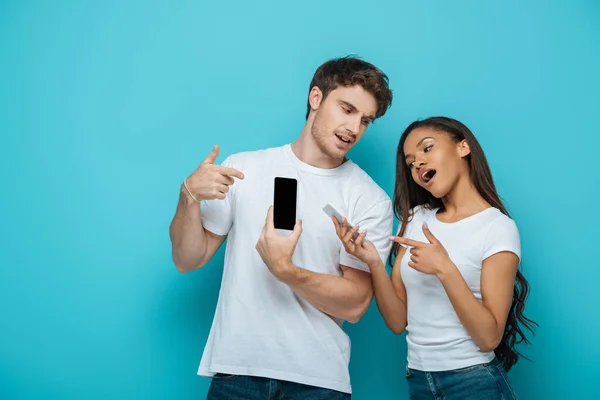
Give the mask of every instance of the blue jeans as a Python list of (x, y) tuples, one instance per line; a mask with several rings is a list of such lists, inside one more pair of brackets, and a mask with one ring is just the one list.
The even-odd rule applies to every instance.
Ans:
[(436, 400), (451, 400), (455, 399), (466, 400), (484, 399), (488, 400), (502, 400), (517, 399), (508, 381), (506, 374), (498, 361), (494, 359), (489, 363), (476, 365), (456, 370), (436, 372), (424, 372), (411, 369), (407, 367), (406, 375), (409, 388), (410, 399), (419, 400), (423, 399)]
[(350, 394), (327, 389), (290, 382), (266, 378), (234, 375), (216, 374), (213, 378), (207, 396), (207, 400), (316, 400), (346, 400), (351, 398)]

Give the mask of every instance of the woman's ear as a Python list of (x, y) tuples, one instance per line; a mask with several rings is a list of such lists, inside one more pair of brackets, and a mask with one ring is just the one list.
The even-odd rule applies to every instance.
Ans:
[(463, 158), (470, 154), (471, 152), (470, 147), (466, 139), (463, 139), (458, 145), (458, 149), (460, 157)]

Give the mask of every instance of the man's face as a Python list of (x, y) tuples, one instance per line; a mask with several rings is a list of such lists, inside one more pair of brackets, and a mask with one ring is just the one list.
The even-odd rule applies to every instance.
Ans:
[(312, 104), (317, 106), (311, 132), (317, 145), (324, 155), (336, 160), (343, 159), (351, 148), (361, 139), (369, 124), (375, 119), (377, 104), (375, 97), (358, 85), (348, 87), (341, 86), (330, 92), (325, 99), (314, 101), (318, 96), (313, 89), (310, 95)]

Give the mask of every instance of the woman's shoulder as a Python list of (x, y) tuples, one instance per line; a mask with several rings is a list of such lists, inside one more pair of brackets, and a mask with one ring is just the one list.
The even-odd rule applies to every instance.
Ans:
[(422, 223), (428, 219), (430, 215), (435, 214), (438, 208), (431, 208), (426, 205), (417, 205), (411, 209), (406, 217), (407, 219), (407, 229), (405, 232), (405, 236), (409, 232), (412, 226), (422, 225)]
[(485, 214), (486, 220), (486, 224), (489, 229), (499, 229), (518, 230), (517, 226), (514, 220), (508, 215), (504, 213), (500, 210), (496, 208), (492, 207), (485, 211), (489, 213)]
[(410, 223), (414, 220), (423, 220), (425, 219), (432, 214), (436, 213), (437, 209), (438, 208), (430, 208), (429, 206), (423, 205), (417, 205), (411, 209), (408, 217)]

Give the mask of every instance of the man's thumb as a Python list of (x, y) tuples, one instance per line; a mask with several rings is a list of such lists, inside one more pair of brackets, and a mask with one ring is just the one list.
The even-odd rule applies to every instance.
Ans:
[(297, 243), (303, 230), (302, 225), (302, 220), (298, 220), (294, 227), (293, 231), (292, 232), (292, 236), (294, 239), (296, 243)]
[(219, 152), (219, 146), (216, 144), (215, 144), (212, 151), (208, 156), (202, 163), (205, 164), (214, 164), (215, 161), (218, 156)]

